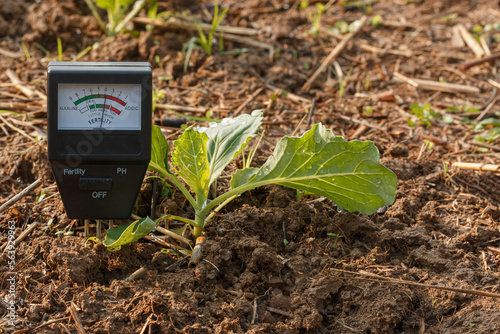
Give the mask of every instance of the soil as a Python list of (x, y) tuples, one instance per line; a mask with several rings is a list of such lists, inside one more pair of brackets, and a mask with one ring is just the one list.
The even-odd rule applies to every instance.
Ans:
[[(0, 213), (0, 248), (8, 242), (9, 221), (16, 222), (16, 238), (34, 223), (38, 224), (16, 247), (16, 320), (8, 322), (9, 260), (5, 252), (0, 261), (0, 333), (429, 333), (500, 333), (500, 175), (494, 172), (466, 170), (450, 166), (456, 161), (499, 165), (500, 138), (478, 143), (473, 137), (487, 133), (491, 125), (474, 133), (474, 122), (490, 118), (499, 120), (498, 90), (487, 81), (498, 81), (497, 62), (491, 61), (464, 70), (461, 65), (476, 58), (475, 53), (454, 34), (459, 24), (481, 36), (494, 54), (500, 51), (500, 7), (496, 1), (412, 1), (396, 0), (365, 2), (330, 1), (317, 35), (312, 32), (310, 16), (319, 0), (301, 11), (300, 1), (226, 0), (219, 3), (228, 11), (221, 25), (254, 29), (258, 34), (244, 38), (216, 38), (212, 57), (199, 48), (194, 49), (184, 72), (185, 44), (198, 32), (181, 28), (148, 27), (137, 22), (126, 27), (134, 31), (106, 38), (84, 1), (3, 0), (0, 6), (0, 109), (9, 111), (0, 113), (0, 206), (40, 177), (42, 184)], [(209, 108), (217, 119), (264, 108), (265, 137), (253, 163), (261, 166), (283, 135), (301, 134), (317, 121), (348, 139), (373, 140), (381, 152), (381, 162), (396, 173), (399, 181), (395, 203), (371, 216), (338, 210), (332, 201), (314, 196), (297, 197), (297, 191), (279, 186), (265, 187), (246, 193), (224, 208), (204, 230), (203, 259), (197, 264), (189, 263), (189, 257), (143, 238), (112, 253), (99, 243), (85, 241), (82, 222), (67, 219), (47, 158), (46, 69), (49, 61), (58, 60), (57, 38), (61, 38), (63, 60), (73, 60), (90, 45), (95, 47), (78, 59), (82, 61), (149, 61), (153, 65), (155, 89), (165, 92), (154, 115), (155, 122), (176, 117), (164, 104), (198, 108), (182, 113), (203, 118)], [(192, 213), (180, 192), (171, 190), (166, 196), (148, 180), (141, 189), (136, 214), (142, 216), (167, 213), (192, 217)], [(306, 91), (303, 86), (339, 42), (343, 27), (366, 14), (383, 17), (379, 23), (368, 22)], [(158, 12), (171, 11), (180, 21), (195, 18), (209, 23), (214, 8), (201, 1), (158, 1)], [(480, 93), (450, 93), (425, 90), (396, 79), (395, 71), (408, 77), (479, 87)], [(437, 114), (424, 125), (411, 111), (417, 103), (429, 103)], [(172, 142), (180, 129), (163, 125), (163, 131)], [(217, 183), (219, 193), (228, 189), (228, 176)], [(386, 278), (425, 284), (433, 287), (400, 284)], [(131, 281), (126, 279), (143, 266), (147, 271)], [(227, 176), (242, 163), (239, 159), (223, 173)], [(463, 288), (463, 292), (444, 290), (436, 287)], [(177, 228), (179, 223), (165, 222), (167, 228)], [(471, 290), (498, 295), (479, 296)], [(19, 78), (19, 84), (13, 85), (12, 73)], [(158, 202), (156, 208), (150, 208), (153, 196)], [(172, 239), (167, 239), (168, 244), (182, 246)], [(55, 234), (71, 230), (73, 235)], [(148, 17), (143, 9), (138, 17)], [(338, 67), (344, 78), (339, 80)]]

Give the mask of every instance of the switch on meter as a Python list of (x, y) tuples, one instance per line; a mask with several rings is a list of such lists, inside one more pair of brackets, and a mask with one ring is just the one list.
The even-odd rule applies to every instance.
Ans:
[(141, 62), (50, 62), (48, 68), (48, 157), (69, 219), (126, 219), (130, 217), (135, 202), (150, 159), (151, 150), (152, 96), (152, 75), (150, 63)]

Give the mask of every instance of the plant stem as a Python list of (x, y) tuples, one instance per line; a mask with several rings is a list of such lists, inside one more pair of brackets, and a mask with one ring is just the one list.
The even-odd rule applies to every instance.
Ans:
[(265, 180), (265, 181), (242, 185), (231, 190), (219, 196), (214, 199), (204, 207), (201, 212), (205, 218), (208, 212), (221, 203), (222, 203), (234, 196), (235, 197), (245, 192), (265, 185), (272, 184), (279, 184), (275, 178), (271, 180)]
[(92, 1), (93, 0), (85, 0), (85, 1), (92, 13), (93, 14), (102, 30), (107, 34), (107, 30), (106, 27), (101, 18), (96, 7)]
[(166, 219), (176, 220), (184, 222), (191, 225), (195, 228), (199, 227), (197, 223), (191, 219), (186, 218), (174, 215), (164, 215), (153, 221), (158, 225), (159, 222)]
[(215, 214), (217, 212), (218, 212), (225, 206), (237, 197), (237, 195), (235, 195), (227, 199), (213, 210), (206, 218), (205, 221), (205, 223), (209, 222)]
[(201, 209), (193, 197), (180, 180), (174, 175), (166, 171), (160, 174), (165, 177), (172, 183), (180, 190), (196, 211)]
[(194, 240), (195, 239), (202, 235), (201, 234), (204, 226), (205, 220), (205, 216), (202, 215), (200, 210), (195, 213), (196, 214), (195, 219), (195, 221), (198, 226), (194, 227), (193, 236)]
[(195, 210), (195, 222), (197, 226), (194, 227), (193, 235), (194, 239), (199, 238), (197, 237), (201, 236), (202, 231), (205, 224), (205, 220), (208, 211), (203, 211), (203, 207), (207, 199), (201, 191), (197, 194), (197, 198)]
[(117, 33), (119, 33), (128, 22), (141, 10), (144, 5), (146, 1), (147, 0), (140, 0), (136, 2), (135, 3), (133, 7), (133, 8), (129, 14), (116, 26), (115, 31)]

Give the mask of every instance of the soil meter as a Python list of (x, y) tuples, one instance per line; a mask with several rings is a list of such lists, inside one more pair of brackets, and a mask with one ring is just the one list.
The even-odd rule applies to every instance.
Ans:
[(152, 75), (150, 63), (142, 62), (49, 62), (48, 69), (48, 156), (69, 219), (129, 219), (151, 156), (152, 91)]

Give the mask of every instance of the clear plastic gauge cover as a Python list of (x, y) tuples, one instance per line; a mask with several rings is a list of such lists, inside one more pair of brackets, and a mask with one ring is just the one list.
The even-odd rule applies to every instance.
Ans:
[(58, 130), (87, 130), (98, 129), (121, 130), (141, 130), (141, 84), (58, 84)]

